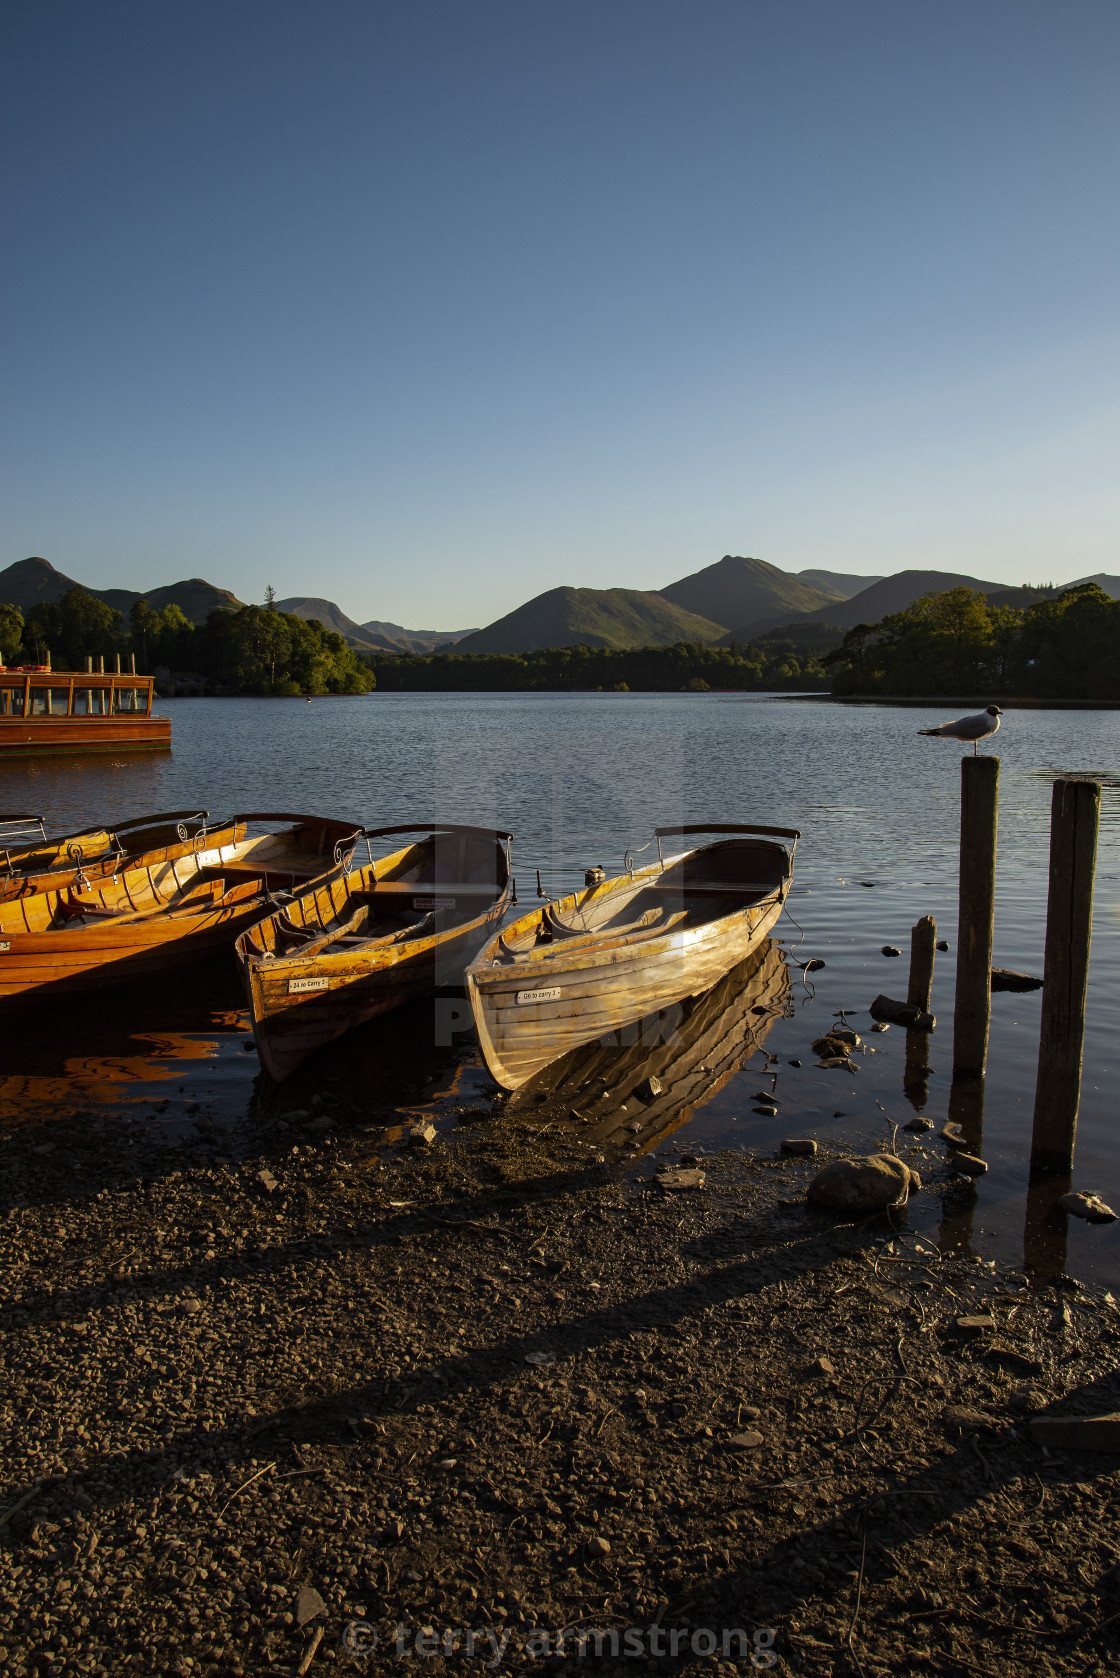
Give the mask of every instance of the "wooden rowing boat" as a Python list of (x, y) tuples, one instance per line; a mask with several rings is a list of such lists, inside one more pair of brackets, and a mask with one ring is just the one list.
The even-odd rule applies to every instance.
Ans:
[[(466, 983), (482, 1052), (492, 1076), (507, 1089), (515, 1089), (560, 1056), (584, 1044), (607, 1038), (642, 1018), (709, 989), (764, 939), (781, 913), (791, 883), (797, 831), (739, 824), (712, 824), (657, 829), (659, 862), (617, 876), (534, 910), (493, 936), (466, 973)], [(666, 859), (660, 842), (667, 836), (706, 833), (735, 835)]]
[[(277, 1082), (288, 1076), (313, 1050), (411, 998), (433, 992), (439, 985), (460, 984), (464, 967), (505, 912), (510, 899), (510, 835), (495, 830), (437, 822), (365, 830), (368, 864), (340, 868), (238, 937), (236, 948), (262, 1065)], [(376, 860), (373, 856), (372, 841), (411, 833), (425, 836)]]
[(245, 833), (235, 834), (236, 818), (209, 829), (207, 811), (177, 811), (139, 817), (107, 829), (90, 829), (49, 841), (45, 839), (21, 849), (4, 846), (4, 824), (14, 827), (17, 822), (35, 822), (42, 829), (41, 817), (3, 818), (0, 822), (0, 901), (46, 889), (61, 889), (68, 885), (80, 885), (83, 879), (110, 877), (126, 866), (145, 866), (232, 842)]
[(626, 1151), (635, 1158), (648, 1154), (689, 1122), (761, 1048), (774, 1023), (789, 1011), (790, 973), (779, 947), (766, 937), (711, 990), (638, 1020), (601, 1043), (598, 1039), (560, 1057), (519, 1088), (510, 1105), (528, 1106), (539, 1098), (568, 1103), (584, 1122), (583, 1139), (599, 1147)]
[[(351, 853), (357, 831), (351, 823), (305, 815), (247, 814), (230, 820), (230, 841), (154, 863), (132, 863), (111, 876), (64, 884), (0, 902), (0, 1001), (10, 1002), (78, 992), (95, 985), (130, 982), (165, 973), (191, 959), (231, 945), (237, 934), (299, 887), (342, 865)], [(271, 824), (276, 830), (250, 835), (248, 828)]]

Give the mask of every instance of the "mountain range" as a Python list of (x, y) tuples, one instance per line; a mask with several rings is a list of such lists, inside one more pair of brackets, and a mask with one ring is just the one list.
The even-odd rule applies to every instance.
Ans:
[[(715, 644), (742, 643), (777, 630), (790, 637), (827, 630), (838, 634), (858, 623), (875, 623), (927, 593), (965, 586), (985, 593), (992, 604), (1021, 606), (1062, 591), (1053, 587), (1014, 587), (937, 570), (902, 570), (890, 576), (846, 574), (817, 568), (792, 574), (756, 557), (724, 555), (720, 560), (659, 589), (553, 587), (483, 628), (451, 631), (413, 630), (385, 620), (354, 621), (331, 600), (320, 597), (291, 597), (276, 602), (278, 609), (321, 622), (361, 653), (424, 653), (452, 647), (463, 653), (514, 653), (574, 645), (620, 648), (670, 645), (683, 640)], [(234, 594), (197, 577), (146, 591), (88, 588), (88, 592), (125, 613), (140, 598), (159, 610), (174, 602), (197, 625), (216, 608), (237, 609), (243, 604)], [(0, 572), (0, 603), (13, 602), (26, 614), (38, 603), (55, 601), (77, 583), (39, 556), (15, 562)], [(1120, 598), (1120, 576), (1100, 573), (1077, 580), (1096, 583), (1114, 598)]]

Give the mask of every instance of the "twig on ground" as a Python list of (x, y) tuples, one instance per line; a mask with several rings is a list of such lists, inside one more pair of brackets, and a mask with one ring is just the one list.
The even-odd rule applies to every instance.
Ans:
[(324, 1634), (324, 1628), (316, 1627), (312, 1635), (311, 1641), (297, 1670), (297, 1678), (304, 1678), (310, 1667)]
[(236, 1490), (222, 1507), (215, 1519), (220, 1519), (228, 1508), (249, 1486), (276, 1467), (275, 1460), (258, 1471), (246, 1481)]
[(6, 1510), (0, 1518), (0, 1531), (4, 1528), (13, 1516), (29, 1504), (35, 1497), (43, 1486), (43, 1481), (39, 1480), (24, 1496)]

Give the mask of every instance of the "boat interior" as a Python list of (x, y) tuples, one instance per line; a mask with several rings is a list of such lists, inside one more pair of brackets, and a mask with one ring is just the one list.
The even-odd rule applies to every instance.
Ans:
[(299, 895), (242, 935), (239, 945), (249, 959), (272, 961), (347, 952), (442, 934), (476, 920), (502, 896), (509, 880), (508, 835), (481, 829), (447, 827), (384, 857), (370, 860)]
[[(259, 896), (263, 907), (331, 869), (353, 841), (355, 829), (348, 824), (315, 818), (251, 817), (234, 818), (207, 834), (207, 848), (157, 862), (129, 866), (126, 859), (113, 875), (90, 877), (0, 903), (0, 933), (46, 932), (112, 923), (125, 924), (160, 915), (198, 914), (241, 905)], [(278, 830), (254, 834), (245, 831), (250, 825), (277, 821), (293, 823)], [(234, 842), (218, 843), (226, 835)]]
[(757, 839), (737, 838), (719, 842), (665, 861), (664, 866), (609, 880), (574, 898), (548, 905), (512, 925), (499, 936), (493, 956), (496, 965), (545, 961), (577, 954), (582, 949), (625, 947), (661, 936), (671, 930), (694, 928), (774, 896), (790, 873), (790, 853), (781, 845)]

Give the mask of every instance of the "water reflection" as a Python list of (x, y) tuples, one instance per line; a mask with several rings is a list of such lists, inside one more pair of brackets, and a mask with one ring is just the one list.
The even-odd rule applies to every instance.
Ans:
[(544, 1069), (517, 1092), (513, 1105), (531, 1104), (542, 1095), (571, 1101), (588, 1128), (589, 1137), (603, 1145), (644, 1156), (688, 1122), (696, 1111), (717, 1095), (762, 1045), (775, 1022), (790, 1012), (791, 981), (782, 950), (768, 940), (709, 991), (684, 1003), (679, 1017), (666, 1028), (664, 1014), (654, 1015), (623, 1032), (623, 1044), (587, 1044)]
[(19, 1031), (6, 1033), (5, 1074), (0, 1080), (0, 1125), (9, 1129), (88, 1111), (90, 1116), (159, 1117), (169, 1132), (203, 1103), (212, 1117), (229, 1122), (244, 1115), (257, 1071), (256, 1057), (244, 1054), (249, 1025), (233, 967), (221, 959), (193, 970), (189, 983), (148, 990), (132, 987), (76, 1000), (62, 1013), (45, 1009), (21, 1019)]
[(1024, 1225), (1024, 1246), (1023, 1269), (1037, 1285), (1047, 1285), (1066, 1272), (1069, 1228), (1069, 1215), (1058, 1209), (1056, 1203), (1061, 1196), (1070, 1192), (1072, 1181), (1069, 1175), (1036, 1173), (1031, 1176), (1028, 1187)]

